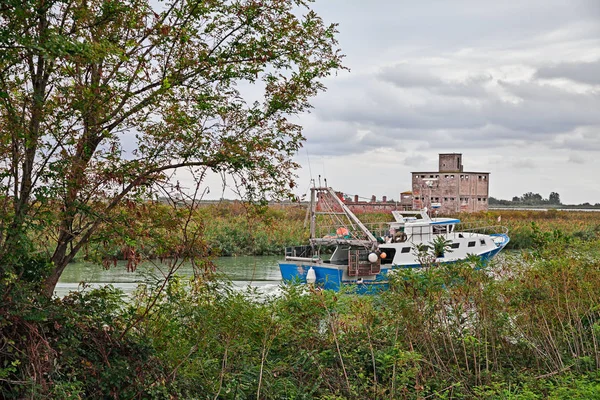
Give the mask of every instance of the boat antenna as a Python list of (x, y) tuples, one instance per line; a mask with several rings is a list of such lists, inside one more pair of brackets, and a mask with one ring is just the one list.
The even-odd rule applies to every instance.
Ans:
[(324, 182), (326, 187), (327, 187), (327, 182), (326, 178), (324, 178)]
[(309, 171), (310, 179), (313, 180), (312, 171), (308, 149), (305, 147), (306, 154), (307, 158)]

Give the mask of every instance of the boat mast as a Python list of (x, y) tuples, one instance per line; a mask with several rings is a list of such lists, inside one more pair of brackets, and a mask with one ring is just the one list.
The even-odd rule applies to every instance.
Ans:
[(335, 192), (330, 186), (325, 188), (319, 188), (322, 190), (326, 190), (330, 195), (335, 200), (345, 213), (353, 222), (357, 224), (369, 240), (376, 243), (377, 239), (373, 235), (362, 223), (355, 215), (339, 198)]
[(310, 238), (315, 238), (316, 232), (316, 226), (315, 228), (316, 221), (316, 217), (315, 213), (316, 209), (315, 192), (318, 189), (312, 186), (311, 191), (310, 212)]

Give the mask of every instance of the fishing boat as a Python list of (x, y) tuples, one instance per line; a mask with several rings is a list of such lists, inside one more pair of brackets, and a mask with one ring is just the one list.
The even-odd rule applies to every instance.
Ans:
[(284, 281), (311, 284), (324, 289), (339, 290), (346, 285), (353, 285), (359, 293), (374, 292), (388, 287), (388, 274), (396, 268), (419, 268), (464, 260), (472, 256), (477, 256), (487, 262), (504, 248), (509, 241), (508, 228), (501, 226), (463, 226), (459, 219), (431, 217), (427, 209), (416, 211), (392, 211), (394, 222), (365, 224), (347, 207), (342, 199), (331, 187), (312, 187), (310, 204), (306, 214), (310, 221), (310, 238), (308, 244), (285, 248), (285, 260), (278, 263)]

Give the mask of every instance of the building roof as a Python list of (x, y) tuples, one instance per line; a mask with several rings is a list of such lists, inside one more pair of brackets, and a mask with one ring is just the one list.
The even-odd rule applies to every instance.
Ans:
[(450, 170), (444, 171), (422, 171), (410, 172), (413, 174), (445, 174), (453, 172), (463, 174), (490, 174), (490, 172), (480, 172), (468, 171)]

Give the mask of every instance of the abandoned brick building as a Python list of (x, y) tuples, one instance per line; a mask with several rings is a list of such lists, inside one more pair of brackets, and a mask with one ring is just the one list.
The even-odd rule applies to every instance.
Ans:
[(412, 181), (413, 209), (417, 210), (425, 207), (438, 209), (440, 213), (467, 212), (484, 211), (488, 209), (489, 179), (489, 172), (463, 172), (462, 154), (454, 153), (439, 154), (439, 167), (437, 172), (412, 172)]

